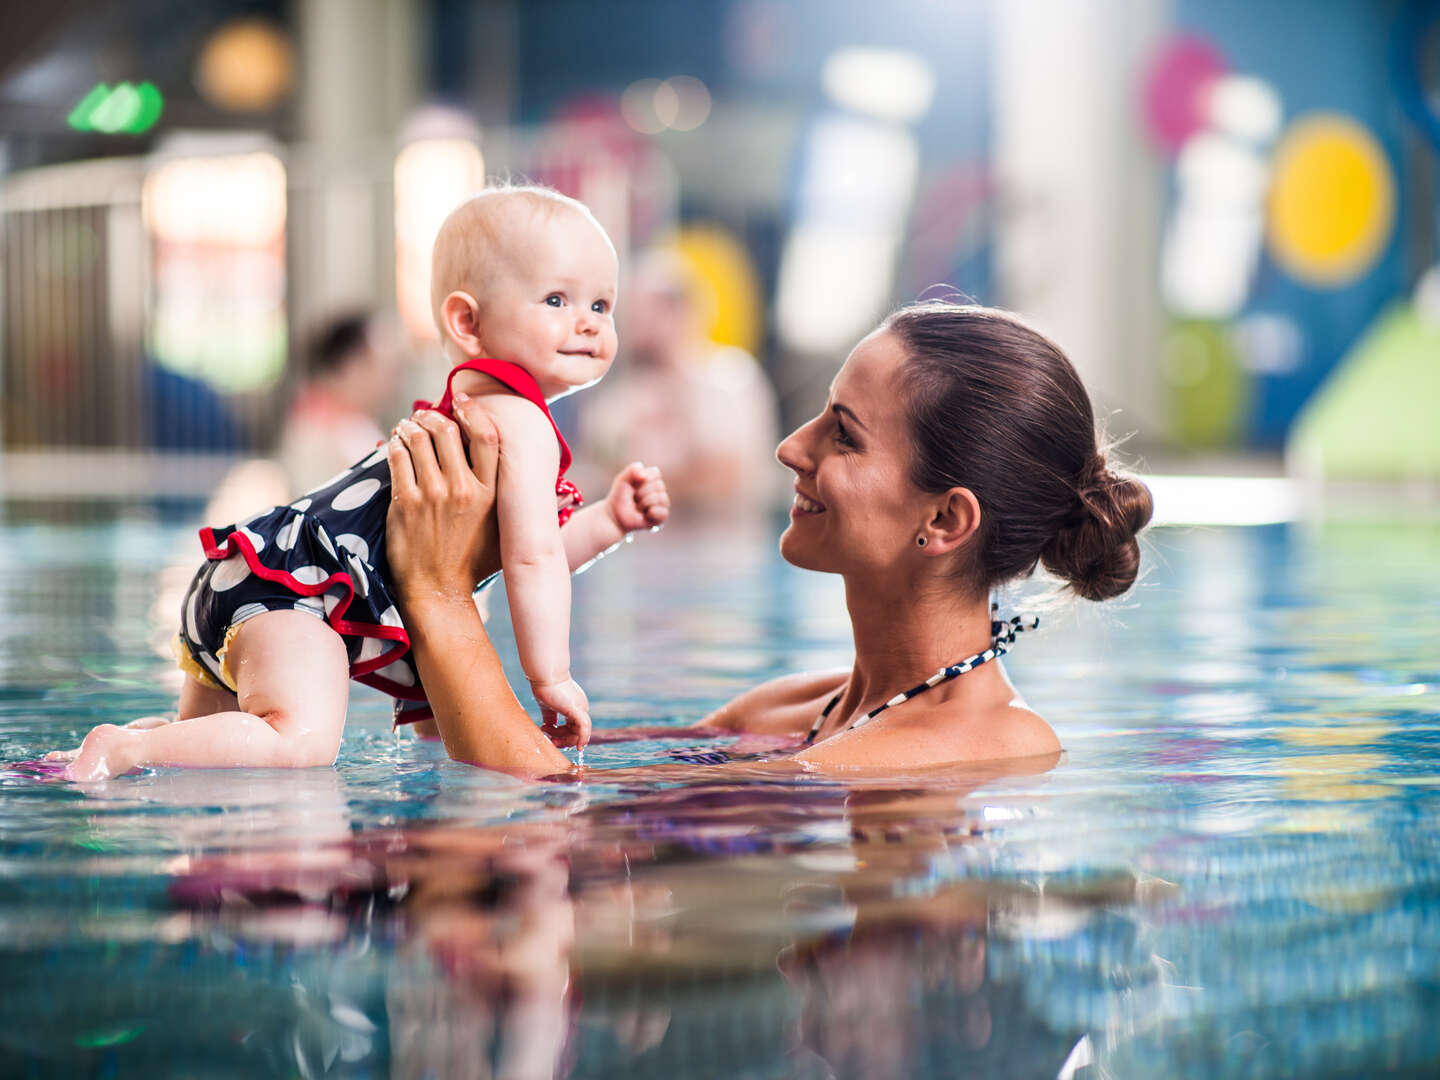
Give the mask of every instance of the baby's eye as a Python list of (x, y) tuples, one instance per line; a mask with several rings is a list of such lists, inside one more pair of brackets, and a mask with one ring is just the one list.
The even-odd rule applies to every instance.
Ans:
[(607, 313), (609, 309), (609, 305), (607, 301), (599, 300), (592, 303), (591, 307), (592, 311), (598, 314), (603, 314)]
[(545, 303), (550, 306), (558, 308), (564, 306), (564, 299), (562, 295), (558, 294), (551, 294), (545, 298)]

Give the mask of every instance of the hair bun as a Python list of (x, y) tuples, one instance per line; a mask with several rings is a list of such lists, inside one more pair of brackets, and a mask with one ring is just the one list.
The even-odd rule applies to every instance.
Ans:
[(1139, 480), (1110, 471), (1102, 455), (1097, 455), (1079, 479), (1076, 508), (1071, 518), (1042, 550), (1040, 559), (1048, 571), (1063, 579), (1078, 596), (1098, 602), (1125, 593), (1135, 581), (1141, 559), (1136, 534), (1149, 522), (1154, 506), (1149, 488)]

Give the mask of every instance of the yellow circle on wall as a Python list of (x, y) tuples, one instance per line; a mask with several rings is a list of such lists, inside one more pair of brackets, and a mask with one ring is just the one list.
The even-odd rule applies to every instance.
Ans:
[(1269, 202), (1267, 230), (1270, 250), (1277, 263), (1292, 276), (1308, 284), (1323, 287), (1340, 287), (1363, 275), (1374, 265), (1389, 239), (1395, 221), (1395, 181), (1384, 150), (1368, 130), (1350, 118), (1337, 114), (1314, 114), (1295, 123), (1285, 134), (1275, 154)]

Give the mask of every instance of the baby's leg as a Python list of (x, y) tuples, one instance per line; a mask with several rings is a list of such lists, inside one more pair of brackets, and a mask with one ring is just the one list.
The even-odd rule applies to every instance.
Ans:
[[(125, 730), (146, 730), (167, 725), (174, 722), (219, 712), (238, 710), (238, 702), (235, 694), (226, 689), (216, 689), (205, 686), (187, 674), (180, 693), (177, 717), (161, 716), (142, 716), (123, 725)], [(81, 755), (83, 744), (72, 749), (51, 751), (44, 756), (46, 761), (73, 761)], [(101, 725), (112, 729), (115, 725)]]
[(317, 617), (298, 611), (272, 611), (245, 621), (231, 641), (227, 662), (238, 683), (237, 709), (189, 716), (190, 709), (229, 703), (224, 697), (204, 696), (188, 687), (182, 695), (181, 719), (172, 724), (140, 731), (106, 725), (96, 728), (86, 738), (67, 774), (74, 780), (104, 779), (148, 763), (200, 767), (307, 767), (331, 764), (338, 752), (349, 689), (348, 659), (343, 639)]
[(206, 686), (188, 674), (186, 674), (179, 698), (177, 720), (182, 721), (212, 714), (239, 710), (239, 702), (235, 693), (227, 689)]

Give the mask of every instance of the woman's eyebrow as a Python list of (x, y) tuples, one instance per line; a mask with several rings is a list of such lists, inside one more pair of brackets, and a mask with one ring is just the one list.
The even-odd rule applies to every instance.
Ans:
[(852, 409), (842, 404), (836, 403), (831, 406), (831, 410), (838, 415), (846, 416), (857, 426), (862, 430), (869, 431)]

